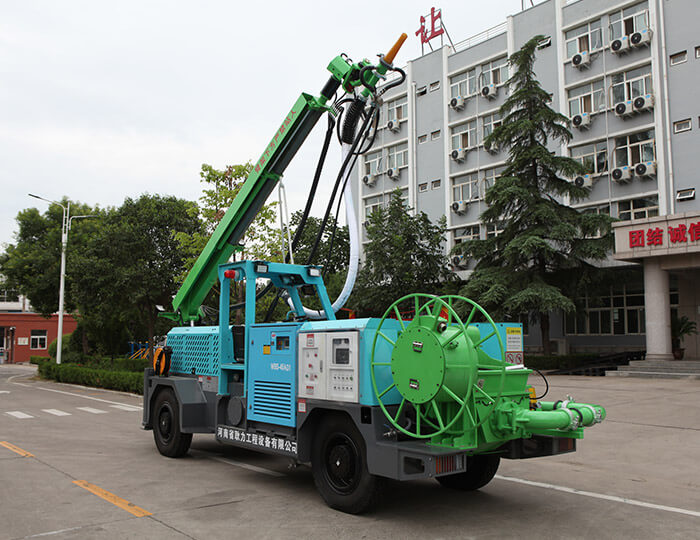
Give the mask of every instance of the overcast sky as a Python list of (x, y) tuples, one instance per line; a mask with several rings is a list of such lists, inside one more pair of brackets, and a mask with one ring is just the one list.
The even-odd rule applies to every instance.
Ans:
[[(31, 192), (56, 201), (64, 197), (102, 207), (120, 205), (125, 197), (137, 197), (143, 193), (171, 194), (194, 201), (200, 196), (199, 170), (202, 162), (218, 167), (257, 159), (301, 91), (317, 94), (328, 77), (327, 63), (342, 51), (355, 60), (366, 57), (372, 60), (390, 47), (402, 31), (410, 35), (396, 61), (399, 66), (420, 55), (420, 41), (415, 35), (421, 15), (429, 13), (431, 2), (405, 1), (304, 2), (280, 1), (237, 2), (231, 1), (22, 1), (0, 0), (0, 248), (14, 240), (16, 213), (32, 205), (44, 212), (46, 205), (27, 196)], [(521, 0), (490, 0), (486, 3), (462, 0), (434, 6), (442, 7), (445, 26), (455, 43), (502, 22), (520, 9)], [(322, 141), (325, 123), (321, 121), (284, 175), (291, 209), (303, 207)], [(319, 189), (313, 213), (322, 213), (338, 166), (339, 152), (332, 153), (327, 162), (324, 189)]]

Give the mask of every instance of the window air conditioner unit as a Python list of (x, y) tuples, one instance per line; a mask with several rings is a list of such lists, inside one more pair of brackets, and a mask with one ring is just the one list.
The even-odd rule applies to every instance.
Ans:
[(464, 109), (465, 105), (465, 101), (464, 97), (460, 96), (459, 96), (451, 98), (449, 103), (450, 107), (454, 110), (456, 111), (460, 111)]
[(365, 175), (362, 180), (364, 184), (368, 187), (370, 187), (374, 186), (376, 182), (376, 178), (375, 175)]
[(646, 94), (646, 95), (635, 98), (633, 102), (634, 109), (641, 112), (642, 111), (651, 110), (654, 106), (654, 98), (653, 94)]
[(640, 163), (635, 166), (635, 175), (640, 176), (652, 176), (656, 175), (656, 169), (657, 169), (655, 161), (644, 162)]
[(400, 125), (399, 121), (395, 120), (391, 120), (387, 122), (387, 129), (392, 132), (398, 132), (400, 129)]
[(628, 116), (634, 114), (634, 108), (632, 100), (627, 100), (627, 101), (619, 103), (615, 105), (615, 114), (619, 117), (623, 117)]
[(581, 129), (586, 129), (590, 127), (591, 121), (591, 113), (583, 113), (579, 114), (573, 116), (571, 120), (574, 127)]
[(400, 172), (399, 168), (395, 167), (387, 169), (387, 176), (391, 179), (395, 181), (397, 181), (398, 180), (400, 176)]
[(643, 29), (645, 30), (635, 32), (631, 35), (629, 41), (632, 46), (636, 47), (640, 47), (645, 46), (650, 44), (652, 36), (652, 32), (648, 29)]
[(628, 36), (623, 36), (623, 37), (613, 40), (611, 44), (611, 51), (616, 54), (624, 54), (629, 50), (630, 46)]
[(573, 184), (578, 187), (583, 187), (590, 188), (593, 184), (593, 180), (590, 174), (582, 175), (574, 177)]
[(462, 148), (457, 148), (459, 149), (452, 150), (450, 154), (451, 159), (458, 163), (463, 163), (466, 159), (466, 149)]
[(498, 93), (498, 89), (494, 84), (490, 84), (483, 87), (482, 87), (481, 91), (481, 95), (486, 98), (491, 99), (495, 99)]
[(464, 268), (467, 267), (468, 261), (468, 259), (463, 255), (456, 255), (452, 257), (452, 262), (453, 266), (460, 268)]
[(499, 144), (495, 143), (488, 144), (484, 143), (484, 148), (487, 152), (491, 154), (495, 154), (499, 153), (501, 149)]
[(463, 215), (467, 211), (468, 203), (465, 201), (456, 201), (452, 203), (451, 207), (453, 212), (459, 215)]
[(583, 51), (574, 55), (572, 58), (572, 65), (577, 68), (582, 69), (590, 67), (591, 59), (591, 55), (587, 51)]
[(614, 168), (611, 174), (612, 178), (615, 182), (621, 183), (621, 184), (630, 182), (632, 178), (632, 173), (633, 169), (627, 166), (622, 167)]

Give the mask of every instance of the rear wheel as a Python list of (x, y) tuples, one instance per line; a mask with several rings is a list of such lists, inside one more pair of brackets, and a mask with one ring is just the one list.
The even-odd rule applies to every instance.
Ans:
[(352, 421), (348, 417), (340, 415), (331, 415), (322, 419), (314, 440), (312, 455), (312, 471), (315, 484), (322, 497), (330, 507), (347, 513), (356, 514), (364, 512), (376, 501), (382, 479), (370, 474), (367, 467), (366, 450), (363, 438)]
[(486, 455), (467, 456), (467, 468), (465, 472), (447, 476), (437, 477), (437, 481), (444, 487), (465, 491), (473, 491), (485, 486), (491, 481), (497, 472), (500, 461), (500, 456)]
[(192, 433), (183, 433), (180, 429), (179, 404), (172, 390), (168, 389), (164, 389), (159, 392), (156, 398), (153, 409), (154, 415), (154, 428), (153, 428), (155, 443), (160, 453), (165, 456), (175, 458), (184, 456), (187, 452), (190, 446), (192, 439)]

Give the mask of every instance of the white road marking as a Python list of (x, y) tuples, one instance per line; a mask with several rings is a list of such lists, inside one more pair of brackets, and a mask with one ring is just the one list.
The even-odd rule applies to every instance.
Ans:
[(2, 390), (1, 392), (0, 390), (0, 394), (9, 394), (10, 392), (11, 391)]
[(108, 412), (106, 411), (89, 407), (77, 407), (77, 409), (86, 412), (94, 414), (105, 414)]
[[(27, 376), (23, 374), (21, 375), (16, 375), (9, 378), (7, 380), (13, 384), (25, 387), (43, 390), (72, 396), (115, 405), (123, 405), (122, 403), (94, 397), (70, 392), (54, 389), (27, 384), (20, 383), (12, 381), (15, 377), (23, 376)], [(142, 409), (142, 406), (138, 405), (132, 405), (135, 407)]]
[(70, 413), (55, 409), (42, 409), (42, 411), (55, 416), (68, 416), (72, 414)]
[(625, 504), (687, 515), (695, 517), (700, 517), (700, 512), (686, 509), (651, 503), (617, 496), (598, 493), (580, 490), (573, 488), (545, 483), (498, 475), (494, 477), (501, 480), (503, 480), (568, 493), (578, 495), (621, 503)]
[(111, 405), (109, 406), (113, 408), (131, 412), (140, 411), (142, 411), (142, 409), (143, 408), (129, 405)]
[(84, 528), (81, 525), (80, 527), (76, 527), (59, 530), (52, 531), (33, 535), (24, 537), (25, 539), (36, 538), (54, 535), (77, 530)]
[(282, 477), (285, 475), (279, 472), (249, 464), (234, 460), (231, 459), (212, 456), (208, 456), (213, 460), (250, 470), (256, 472), (266, 474), (270, 476), (277, 477)]
[(24, 413), (20, 411), (6, 411), (6, 415), (7, 414), (14, 417), (19, 419), (23, 419), (34, 418), (34, 416)]

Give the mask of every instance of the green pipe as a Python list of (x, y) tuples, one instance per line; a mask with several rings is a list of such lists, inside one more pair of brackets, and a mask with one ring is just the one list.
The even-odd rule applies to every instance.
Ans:
[(527, 430), (558, 429), (560, 430), (575, 429), (579, 426), (579, 418), (577, 413), (561, 409), (548, 411), (542, 410), (519, 410), (515, 422), (525, 425), (523, 427)]
[(550, 402), (539, 402), (541, 412), (542, 411), (549, 411), (560, 410), (563, 408), (579, 411), (583, 420), (582, 425), (587, 426), (601, 422), (606, 418), (606, 411), (602, 406), (595, 404), (578, 403), (568, 400), (564, 401)]

